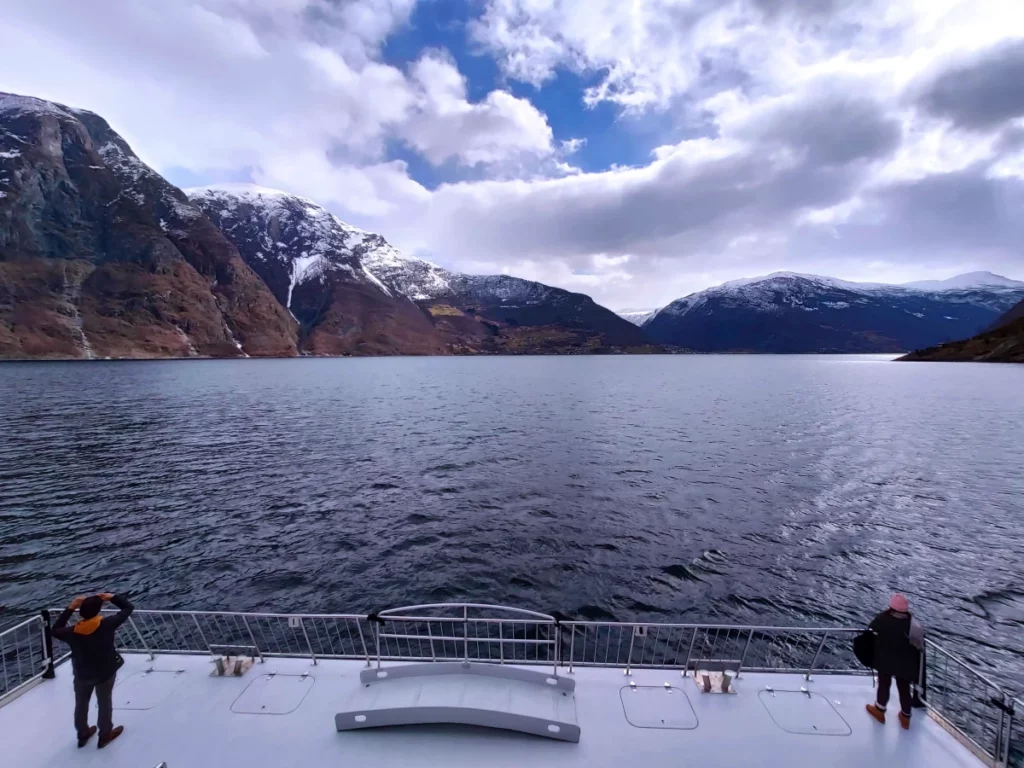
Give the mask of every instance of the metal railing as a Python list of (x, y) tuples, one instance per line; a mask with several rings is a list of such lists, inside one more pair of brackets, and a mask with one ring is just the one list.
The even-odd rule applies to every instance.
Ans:
[(342, 614), (279, 614), (228, 612), (136, 610), (118, 633), (118, 644), (121, 651), (154, 654), (191, 654), (208, 652), (212, 655), (250, 655), (261, 660), (266, 657), (309, 657), (315, 663), (320, 659), (362, 659), (369, 665), (372, 636), (365, 616)]
[(52, 670), (52, 651), (49, 650), (48, 637), (42, 616), (35, 616), (13, 626), (0, 633), (0, 703), (13, 697)]
[(557, 676), (559, 662), (558, 649), (559, 634), (557, 621), (552, 616), (523, 609), (480, 604), (442, 603), (389, 609), (370, 616), (369, 620), (375, 625), (375, 648), (378, 667), (383, 660), (411, 660), (428, 661), (453, 660), (542, 665), (551, 665)]
[(995, 765), (1008, 765), (1011, 719), (1009, 714), (1011, 699), (999, 685), (931, 640), (926, 640), (926, 652), (923, 658), (923, 694), (921, 698), (929, 710), (958, 735), (976, 754), (983, 755)]
[[(270, 657), (361, 660), (368, 666), (393, 661), (466, 661), (551, 666), (555, 675), (583, 667), (619, 667), (629, 673), (634, 669), (672, 669), (687, 674), (700, 668), (748, 673), (797, 673), (809, 680), (816, 674), (872, 674), (853, 657), (852, 640), (862, 629), (597, 622), (557, 620), (551, 615), (502, 606), (462, 603), (444, 603), (388, 609), (366, 616), (350, 614), (281, 614), (224, 612), (136, 610), (117, 635), (121, 651), (150, 654), (250, 655), (261, 660)], [(968, 664), (929, 639), (922, 669), (923, 701), (931, 713), (989, 766), (1024, 766), (1024, 751), (1020, 744), (1024, 705)], [(46, 646), (48, 615), (29, 619), (0, 634), (0, 703), (13, 692), (43, 676), (53, 654)]]
[(852, 652), (852, 637), (862, 630), (848, 628), (814, 629), (746, 626), (588, 622), (562, 621), (563, 663), (571, 669), (576, 666), (622, 666), (628, 671), (635, 668), (695, 670), (699, 667), (715, 670), (730, 669), (736, 671), (802, 673), (809, 679), (812, 673), (870, 674), (867, 669), (857, 663)]

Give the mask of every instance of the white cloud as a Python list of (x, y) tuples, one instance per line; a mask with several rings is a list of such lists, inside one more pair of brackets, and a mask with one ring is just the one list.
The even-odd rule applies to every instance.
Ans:
[[(68, 0), (24, 4), (8, 0), (0, 19), (0, 87), (99, 111), (152, 165), (214, 177), (247, 169), (254, 181), (310, 196), (358, 224), (456, 269), (517, 274), (589, 293), (609, 306), (655, 306), (716, 281), (786, 269), (879, 280), (924, 278), (986, 268), (1023, 278), (1024, 120), (1015, 100), (980, 99), (1015, 83), (1024, 9), (1019, 0), (664, 0), (488, 0), (471, 33), (482, 50), (492, 52), (507, 78), (541, 85), (565, 67), (594, 82), (580, 102), (609, 102), (625, 112), (671, 116), (673, 139), (654, 149), (647, 164), (588, 173), (594, 150), (578, 138), (556, 141), (546, 116), (528, 100), (499, 89), (470, 100), (468, 83), (445, 51), (424, 50), (403, 69), (382, 62), (381, 45), (407, 22), (416, 0), (112, 0), (97, 6)], [(463, 181), (426, 189), (387, 151), (398, 141), (432, 164), (457, 168)]]
[(412, 66), (411, 77), (419, 88), (417, 113), (404, 123), (400, 130), (402, 137), (432, 163), (439, 164), (452, 157), (467, 165), (497, 163), (521, 153), (543, 156), (552, 153), (552, 132), (545, 117), (529, 101), (515, 97), (504, 91), (492, 91), (481, 103), (468, 102), (466, 81), (449, 58), (437, 52), (429, 52)]

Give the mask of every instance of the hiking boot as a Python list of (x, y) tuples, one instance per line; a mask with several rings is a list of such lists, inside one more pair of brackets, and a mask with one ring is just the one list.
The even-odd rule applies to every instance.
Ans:
[(910, 716), (905, 714), (901, 711), (898, 716), (901, 725), (904, 730), (909, 730), (910, 726), (911, 718)]
[(78, 747), (81, 748), (85, 746), (86, 744), (97, 731), (97, 726), (90, 726), (86, 736), (78, 738)]
[(875, 704), (870, 704), (865, 706), (868, 714), (881, 724), (885, 724), (885, 711), (881, 709)]
[(123, 726), (116, 726), (111, 730), (109, 734), (104, 737), (100, 737), (97, 747), (101, 749), (107, 746), (112, 741), (118, 737), (123, 732), (124, 728)]

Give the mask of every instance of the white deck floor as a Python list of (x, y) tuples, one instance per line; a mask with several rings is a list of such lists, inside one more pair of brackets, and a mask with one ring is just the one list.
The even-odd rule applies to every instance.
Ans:
[[(115, 723), (125, 725), (125, 733), (105, 750), (97, 750), (95, 739), (79, 751), (72, 725), (73, 698), (70, 664), (58, 667), (56, 680), (43, 682), (0, 709), (0, 736), (5, 765), (20, 768), (82, 767), (151, 768), (165, 760), (169, 768), (293, 768), (336, 768), (340, 766), (571, 766), (688, 765), (712, 768), (719, 766), (821, 766), (859, 768), (868, 765), (940, 768), (982, 765), (965, 748), (919, 710), (909, 732), (902, 731), (894, 715), (884, 727), (869, 718), (863, 706), (874, 698), (870, 677), (819, 676), (809, 683), (794, 675), (745, 675), (736, 683), (737, 695), (701, 694), (690, 679), (682, 680), (677, 672), (637, 670), (627, 679), (621, 669), (578, 668), (574, 674), (576, 707), (581, 736), (578, 744), (466, 726), (417, 726), (338, 732), (333, 721), (359, 683), (360, 662), (277, 659), (255, 666), (242, 678), (211, 678), (209, 657), (127, 655), (114, 696), (115, 708)], [(689, 730), (637, 728), (625, 719), (620, 690), (631, 678), (639, 686), (663, 686), (666, 681), (685, 692), (693, 711), (682, 711), (681, 725), (698, 725)], [(783, 731), (762, 701), (766, 684), (779, 692), (804, 686), (828, 699), (835, 713), (816, 700), (815, 715), (783, 697), (771, 702), (780, 721), (792, 728), (822, 726), (814, 736)], [(296, 687), (274, 695), (267, 714), (249, 714), (242, 711), (262, 708), (269, 700), (258, 693), (259, 684), (240, 699), (247, 686), (273, 670), (280, 685), (291, 681)], [(306, 672), (314, 681), (283, 677)], [(140, 677), (149, 668), (168, 673)], [(849, 735), (825, 735), (826, 730), (847, 731)]]

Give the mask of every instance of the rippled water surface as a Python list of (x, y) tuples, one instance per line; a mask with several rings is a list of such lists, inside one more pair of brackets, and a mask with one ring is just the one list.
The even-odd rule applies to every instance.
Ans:
[(0, 364), (0, 621), (85, 590), (133, 590), (148, 607), (352, 611), (441, 599), (497, 602), (591, 618), (857, 625), (881, 607), (892, 589), (906, 591), (925, 624), (969, 655), (1024, 683), (1024, 366), (892, 363), (876, 357), (675, 356), (671, 357), (451, 358)]

